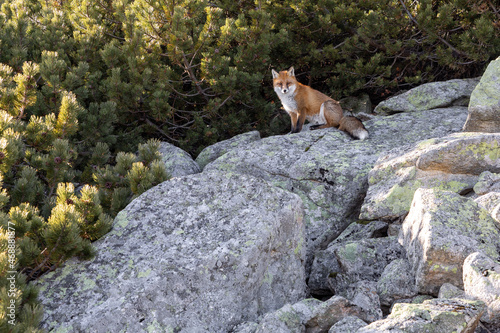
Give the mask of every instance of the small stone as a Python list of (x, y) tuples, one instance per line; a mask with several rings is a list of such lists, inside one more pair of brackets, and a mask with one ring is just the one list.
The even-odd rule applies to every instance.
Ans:
[(328, 332), (329, 333), (355, 333), (362, 327), (367, 326), (367, 323), (355, 316), (347, 316), (333, 325)]

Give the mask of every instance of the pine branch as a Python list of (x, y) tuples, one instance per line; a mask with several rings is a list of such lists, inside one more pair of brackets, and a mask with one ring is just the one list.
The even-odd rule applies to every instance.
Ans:
[[(34, 274), (43, 267), (47, 265), (46, 264), (49, 260), (51, 256), (54, 252), (57, 247), (58, 247), (63, 235), (64, 231), (64, 229), (63, 229), (60, 234), (56, 242), (56, 243), (49, 253), (45, 256), (44, 260), (38, 265), (36, 266), (28, 277), (30, 278), (28, 279), (32, 279)], [(47, 249), (45, 249), (40, 253), (42, 253)]]
[(428, 34), (434, 36), (451, 49), (453, 52), (466, 58), (470, 57), (465, 53), (457, 49), (442, 37), (435, 33), (430, 32), (421, 26), (418, 22), (413, 16), (405, 5), (403, 0), (399, 0), (409, 17), (415, 24), (418, 28), (424, 31)]
[(155, 130), (162, 134), (162, 135), (170, 140), (177, 142), (180, 141), (173, 138), (169, 135), (166, 133), (149, 119), (147, 117), (146, 119), (146, 123), (152, 127), (156, 129)]

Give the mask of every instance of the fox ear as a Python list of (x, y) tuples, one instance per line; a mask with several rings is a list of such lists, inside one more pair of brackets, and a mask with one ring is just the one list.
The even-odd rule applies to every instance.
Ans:
[(272, 71), (273, 79), (278, 77), (279, 75), (273, 68)]
[(295, 76), (294, 72), (294, 68), (293, 66), (289, 68), (288, 72), (289, 76), (295, 77), (293, 76)]

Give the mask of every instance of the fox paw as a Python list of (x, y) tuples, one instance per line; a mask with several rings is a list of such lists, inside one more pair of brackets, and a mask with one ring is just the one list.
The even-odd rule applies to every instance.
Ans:
[(322, 126), (326, 125), (324, 124), (318, 124), (316, 125), (312, 125), (310, 126), (310, 130), (315, 130), (321, 127)]

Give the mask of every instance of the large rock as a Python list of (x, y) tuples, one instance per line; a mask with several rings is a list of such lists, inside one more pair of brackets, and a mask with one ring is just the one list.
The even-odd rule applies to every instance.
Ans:
[(327, 332), (330, 327), (347, 316), (355, 316), (366, 322), (371, 322), (371, 315), (366, 313), (364, 309), (355, 305), (343, 297), (339, 296), (334, 296), (329, 299), (315, 308), (310, 319), (306, 323), (306, 331), (309, 333)]
[(440, 288), (438, 295), (438, 298), (444, 298), (448, 299), (457, 298), (468, 298), (463, 290), (449, 283), (444, 283)]
[(479, 205), (487, 210), (493, 218), (494, 219), (499, 223), (498, 225), (500, 228), (500, 192), (491, 192), (481, 196), (475, 200)]
[(418, 291), (415, 286), (415, 277), (409, 263), (406, 259), (397, 259), (388, 264), (384, 269), (377, 283), (377, 292), (379, 296), (381, 304), (385, 306), (391, 306), (393, 302), (399, 299), (411, 298), (411, 297), (416, 296)]
[(476, 252), (469, 255), (466, 259), (463, 266), (463, 274), (464, 288), (467, 296), (473, 297), (482, 301), (487, 304), (487, 310), (481, 320), (500, 328), (500, 264), (484, 254), (479, 252)]
[(332, 295), (328, 281), (329, 278), (337, 274), (341, 271), (335, 252), (338, 248), (342, 246), (342, 243), (370, 238), (386, 236), (387, 227), (387, 223), (379, 221), (373, 221), (365, 225), (363, 224), (354, 222), (347, 227), (341, 234), (341, 235), (331, 242), (325, 250), (316, 251), (314, 258), (310, 274), (309, 273), (308, 286), (312, 295)]
[(477, 183), (473, 187), (475, 194), (480, 195), (475, 200), (478, 204), (487, 210), (496, 221), (500, 224), (500, 174), (496, 173), (492, 173), (487, 170), (480, 175)]
[(343, 291), (340, 296), (343, 296), (354, 304), (358, 306), (363, 309), (366, 314), (366, 321), (371, 322), (382, 319), (383, 315), (381, 308), (380, 298), (377, 293), (377, 285), (376, 281), (364, 280), (359, 281), (359, 282), (352, 284)]
[(348, 287), (363, 280), (377, 282), (385, 268), (388, 264), (394, 260), (402, 258), (404, 254), (404, 250), (398, 242), (397, 237), (383, 237), (343, 243), (334, 251), (340, 266), (340, 272), (331, 274), (328, 279), (331, 289), (337, 294), (347, 297)]
[(425, 301), (421, 304), (411, 304), (401, 303), (395, 304), (391, 313), (386, 319), (374, 322), (367, 326), (360, 328), (356, 333), (419, 333), (423, 332), (430, 333), (442, 333), (446, 332), (467, 333), (473, 333), (485, 308), (484, 303), (477, 301), (457, 299), (450, 300), (446, 299), (435, 299)]
[(347, 316), (333, 325), (328, 332), (329, 333), (355, 333), (361, 328), (368, 325), (367, 324), (367, 323), (357, 317), (353, 316)]
[(308, 263), (312, 263), (312, 255), (315, 250), (323, 248), (350, 224), (357, 219), (360, 205), (368, 186), (368, 174), (380, 154), (395, 147), (434, 137), (441, 137), (460, 130), (465, 120), (467, 110), (463, 107), (398, 114), (393, 116), (375, 118), (364, 123), (370, 133), (370, 138), (364, 141), (354, 140), (344, 133), (332, 128), (312, 131), (303, 131), (297, 134), (269, 137), (230, 151), (205, 167), (205, 170), (217, 170), (228, 173), (234, 172), (252, 175), (267, 180), (272, 184), (297, 194), (303, 199), (306, 213), (305, 217), (309, 252)]
[(327, 332), (330, 327), (347, 316), (354, 316), (362, 319), (361, 322), (368, 321), (373, 321), (371, 314), (366, 313), (364, 309), (351, 302), (345, 298), (340, 296), (334, 296), (323, 302), (316, 299), (306, 299), (292, 305), (288, 304), (277, 310), (266, 314), (258, 323), (252, 322), (246, 322), (236, 326), (232, 332), (237, 333), (267, 333), (271, 332), (278, 333), (312, 333)]
[(252, 131), (238, 135), (237, 135), (227, 140), (224, 140), (216, 143), (203, 149), (200, 153), (196, 158), (196, 162), (202, 170), (206, 165), (215, 160), (229, 151), (236, 148), (240, 147), (244, 147), (251, 142), (260, 140), (260, 133), (257, 131)]
[(40, 279), (40, 298), (45, 310), (43, 325), (44, 329), (77, 332), (141, 332), (145, 331), (226, 332), (242, 321), (254, 319), (287, 303), (298, 302), (305, 294), (305, 275), (304, 268), (305, 246), (302, 202), (298, 196), (271, 186), (267, 182), (247, 175), (229, 174), (212, 172), (171, 179), (149, 190), (133, 201), (116, 217), (112, 231), (96, 243), (97, 255), (93, 260), (82, 262), (74, 260)]
[(471, 190), (478, 180), (480, 174), (485, 171), (496, 172), (500, 171), (500, 134), (460, 133), (420, 142), (415, 145), (398, 148), (380, 157), (375, 166), (369, 173), (369, 181), (370, 185), (361, 210), (360, 218), (367, 219), (393, 219), (405, 215), (409, 210), (414, 193), (419, 188), (438, 188), (459, 193)]
[(473, 188), (475, 193), (479, 195), (483, 195), (492, 192), (500, 192), (500, 174), (496, 174), (489, 171), (484, 171), (486, 172), (481, 173), (479, 177), (478, 181)]
[(463, 130), (467, 132), (500, 132), (500, 57), (489, 64), (479, 83), (472, 93), (469, 105), (469, 114)]
[(403, 112), (411, 112), (427, 110), (452, 106), (466, 106), (468, 105), (471, 94), (479, 81), (478, 79), (456, 79), (447, 81), (428, 83), (419, 86), (404, 93), (388, 99), (382, 102), (375, 108), (374, 112), (378, 114), (385, 115)]
[(194, 174), (201, 172), (199, 165), (194, 161), (188, 153), (181, 149), (169, 143), (165, 142), (161, 142), (159, 150), (162, 156), (162, 160), (166, 167), (167, 173), (172, 177), (178, 177), (187, 175)]
[(462, 266), (466, 257), (473, 252), (481, 251), (488, 255), (496, 258), (499, 254), (500, 244), (500, 232), (496, 227), (495, 222), (489, 214), (471, 199), (463, 197), (452, 192), (429, 189), (418, 189), (415, 193), (410, 212), (404, 221), (399, 237), (401, 243), (407, 252), (407, 256), (413, 271), (415, 272), (416, 286), (420, 293), (425, 294), (437, 295), (441, 285), (447, 282), (463, 289)]
[[(305, 323), (314, 316), (316, 307), (321, 306), (322, 302), (316, 299), (306, 299), (292, 305), (288, 304), (278, 310), (269, 313), (265, 315), (258, 325), (254, 326), (252, 333), (266, 333), (270, 332), (277, 333), (294, 333), (305, 332)], [(236, 330), (235, 333), (242, 333), (241, 330)]]

